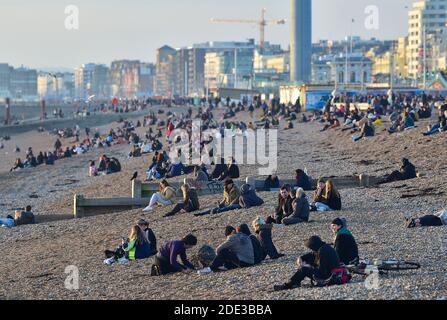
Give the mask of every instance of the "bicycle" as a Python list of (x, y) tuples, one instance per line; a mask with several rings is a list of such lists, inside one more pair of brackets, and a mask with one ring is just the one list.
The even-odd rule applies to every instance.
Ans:
[(390, 272), (404, 271), (413, 270), (417, 270), (421, 268), (420, 264), (416, 262), (412, 262), (403, 260), (381, 260), (377, 259), (372, 262), (365, 260), (360, 261), (357, 265), (349, 265), (345, 267), (353, 274), (368, 276), (374, 273), (377, 273), (381, 275), (386, 275)]

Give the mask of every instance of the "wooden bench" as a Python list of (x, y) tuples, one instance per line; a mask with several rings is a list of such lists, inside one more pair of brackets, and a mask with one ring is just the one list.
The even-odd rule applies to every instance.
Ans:
[(80, 218), (108, 213), (113, 212), (117, 212), (129, 210), (142, 207), (148, 205), (150, 199), (136, 198), (106, 198), (88, 199), (81, 195), (75, 195), (74, 200), (73, 213), (75, 218)]
[[(346, 188), (369, 187), (377, 184), (379, 180), (378, 178), (364, 175), (359, 176), (337, 177), (331, 178), (338, 188), (342, 189)], [(154, 193), (159, 192), (159, 183), (144, 183), (138, 180), (134, 180), (132, 183), (132, 198), (137, 199), (144, 198), (149, 199)], [(224, 185), (222, 181), (209, 181), (197, 186), (193, 186), (198, 192), (198, 196), (216, 195), (223, 195)], [(234, 181), (236, 185), (240, 188), (246, 183), (255, 188), (255, 190), (260, 192), (265, 191), (264, 186), (266, 177), (262, 179), (258, 179), (255, 177), (248, 177), (245, 181), (239, 180)], [(179, 197), (181, 197), (181, 192), (180, 188), (183, 183), (179, 182), (174, 182), (169, 184), (176, 189)], [(280, 185), (283, 185), (287, 184), (292, 186), (295, 185), (295, 180), (292, 179), (288, 180), (280, 180)], [(317, 180), (312, 180), (311, 182), (314, 189), (316, 188)]]
[[(132, 198), (109, 198), (89, 199), (85, 198), (81, 195), (75, 195), (74, 200), (73, 213), (75, 218), (79, 218), (103, 214), (120, 212), (143, 207), (149, 204), (151, 198), (154, 193), (159, 192), (159, 183), (143, 183), (137, 179), (132, 182)], [(331, 178), (339, 189), (363, 187), (370, 187), (376, 185), (380, 179), (376, 177), (372, 177), (365, 175), (360, 176), (338, 177)], [(199, 197), (204, 196), (215, 195), (221, 197), (224, 189), (224, 185), (222, 181), (211, 181), (203, 183), (201, 186), (195, 186)], [(247, 183), (254, 187), (258, 191), (265, 191), (264, 186), (265, 178), (248, 177), (245, 181), (239, 180), (234, 181), (239, 188), (243, 185)], [(174, 182), (170, 185), (177, 190), (177, 196), (181, 198), (181, 182)], [(287, 184), (294, 186), (295, 180), (280, 180), (280, 185)], [(312, 180), (313, 187), (316, 187), (317, 180)], [(271, 190), (275, 192), (278, 190)]]

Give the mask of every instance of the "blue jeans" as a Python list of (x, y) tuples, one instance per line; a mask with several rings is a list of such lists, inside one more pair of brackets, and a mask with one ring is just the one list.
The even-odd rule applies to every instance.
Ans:
[(15, 227), (15, 223), (14, 219), (6, 218), (0, 218), (0, 226), (5, 226), (9, 228)]
[(430, 131), (424, 134), (425, 136), (429, 136), (439, 133), (440, 125), (436, 124), (437, 125), (433, 125)]
[(315, 205), (317, 209), (318, 212), (323, 212), (332, 211), (332, 209), (330, 207), (323, 203), (319, 202), (318, 202), (316, 203), (315, 204)]
[(241, 206), (238, 204), (233, 204), (235, 205), (225, 206), (227, 207), (217, 208), (213, 209), (212, 213), (215, 214), (223, 213), (226, 212), (241, 209)]

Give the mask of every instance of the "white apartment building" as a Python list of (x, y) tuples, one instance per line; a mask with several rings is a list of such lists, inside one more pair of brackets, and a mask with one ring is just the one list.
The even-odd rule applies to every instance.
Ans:
[(424, 71), (424, 30), (426, 35), (437, 32), (441, 28), (445, 27), (447, 23), (447, 0), (425, 0), (415, 2), (412, 9), (409, 12), (408, 50), (407, 54), (408, 64), (408, 69), (410, 77), (416, 78)]

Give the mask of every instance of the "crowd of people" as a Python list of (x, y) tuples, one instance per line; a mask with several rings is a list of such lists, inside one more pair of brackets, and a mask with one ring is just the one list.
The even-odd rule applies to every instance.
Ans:
[[(215, 161), (208, 164), (186, 166), (187, 160), (178, 147), (176, 157), (164, 151), (165, 147), (176, 149), (184, 137), (176, 136), (175, 129), (184, 129), (190, 139), (193, 129), (193, 110), (188, 108), (187, 113), (178, 115), (168, 112), (166, 122), (153, 112), (146, 116), (142, 122), (133, 123), (124, 120), (122, 127), (101, 138), (97, 132), (91, 140), (88, 133), (83, 143), (64, 150), (61, 157), (69, 157), (86, 152), (91, 148), (127, 142), (132, 146), (128, 157), (140, 157), (144, 154), (152, 154), (152, 161), (147, 171), (146, 182), (159, 181), (159, 191), (153, 194), (148, 205), (143, 211), (148, 214), (162, 207), (169, 209), (163, 218), (170, 218), (182, 213), (200, 217), (263, 206), (265, 202), (256, 192), (255, 187), (245, 183), (239, 189), (237, 180), (241, 177), (240, 169), (233, 156), (226, 161), (218, 155), (214, 155), (209, 145), (214, 141), (212, 136), (200, 136), (197, 143), (191, 141), (188, 148), (206, 154)], [(285, 256), (273, 243), (274, 225), (292, 226), (310, 222), (311, 215), (342, 210), (342, 198), (333, 179), (320, 179), (315, 182), (302, 168), (294, 172), (294, 185), (282, 184), (276, 174), (269, 175), (264, 183), (264, 191), (278, 192), (277, 205), (267, 217), (258, 217), (249, 225), (243, 224), (238, 227), (228, 226), (224, 230), (222, 242), (200, 266), (192, 264), (188, 258), (187, 252), (198, 244), (199, 239), (191, 233), (179, 240), (168, 241), (157, 248), (157, 237), (146, 220), (141, 219), (132, 227), (128, 238), (123, 238), (118, 249), (105, 251), (105, 264), (124, 263), (135, 260), (155, 259), (151, 269), (151, 276), (158, 276), (174, 273), (196, 271), (201, 275), (255, 266), (268, 258), (275, 260)], [(249, 111), (251, 118), (256, 109), (262, 109), (261, 121), (256, 122), (257, 127), (267, 128), (279, 125), (281, 119), (286, 120), (286, 129), (293, 129), (293, 121), (302, 122), (320, 121), (324, 125), (322, 132), (339, 129), (352, 132), (354, 141), (375, 135), (375, 127), (383, 125), (384, 116), (389, 115), (391, 123), (390, 134), (413, 128), (420, 119), (430, 118), (435, 104), (439, 106), (439, 123), (432, 125), (426, 135), (436, 134), (446, 128), (447, 105), (441, 99), (429, 96), (409, 98), (402, 95), (373, 96), (350, 99), (335, 98), (329, 101), (322, 113), (316, 112), (308, 118), (305, 114), (300, 118), (301, 106), (299, 99), (295, 104), (284, 105), (276, 98), (268, 105), (258, 97), (250, 104), (247, 100), (237, 104), (227, 100), (205, 101), (199, 109), (196, 118), (202, 119), (201, 130), (215, 129), (223, 135), (226, 129), (243, 132), (256, 126), (252, 122), (248, 125), (240, 121), (229, 121), (240, 112)], [(334, 237), (333, 244), (326, 243), (318, 236), (312, 236), (303, 244), (311, 251), (297, 260), (297, 271), (286, 283), (274, 286), (275, 291), (294, 289), (301, 286), (302, 281), (308, 277), (315, 286), (343, 285), (352, 279), (345, 266), (359, 264), (359, 248), (354, 236), (348, 228), (346, 219), (336, 218), (330, 225)], [(13, 170), (44, 164), (52, 164), (61, 156), (62, 144), (58, 138), (55, 144), (55, 151), (34, 159), (31, 147), (27, 153), (26, 166), (18, 158)], [(209, 182), (221, 183), (223, 187), (223, 198), (210, 208), (201, 212), (200, 191)], [(447, 210), (437, 214), (405, 220), (408, 228), (447, 225)], [(387, 183), (417, 178), (416, 167), (407, 159), (403, 159), (401, 169), (386, 176), (381, 183)], [(99, 159), (98, 167), (94, 161), (89, 162), (89, 176), (95, 176), (102, 172), (111, 173), (121, 167), (118, 160), (104, 155)], [(0, 224), (10, 227), (18, 225), (31, 223), (30, 207), (23, 212), (0, 220)], [(178, 191), (169, 183), (171, 178), (185, 176), (184, 182), (180, 188), (181, 200), (177, 202)], [(220, 104), (226, 104), (227, 109), (222, 119), (216, 120), (212, 111)], [(363, 113), (355, 107), (355, 102), (370, 102), (371, 108)], [(144, 141), (134, 132), (137, 127), (148, 127)], [(335, 107), (335, 102), (343, 102), (340, 108)], [(165, 145), (160, 141), (165, 138)]]

